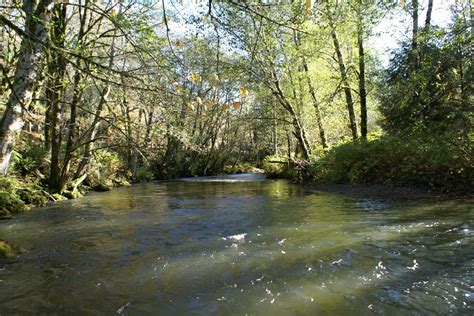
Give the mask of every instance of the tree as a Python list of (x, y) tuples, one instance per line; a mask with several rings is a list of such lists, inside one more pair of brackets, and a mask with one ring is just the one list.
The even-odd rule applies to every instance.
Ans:
[(2, 118), (0, 130), (0, 175), (4, 176), (7, 174), (11, 156), (15, 145), (16, 140), (19, 136), (24, 125), (23, 113), (28, 107), (32, 99), (33, 91), (33, 87), (38, 76), (38, 69), (40, 66), (43, 55), (44, 48), (48, 39), (49, 22), (55, 2), (51, 0), (25, 0), (23, 8), (26, 15), (25, 30), (17, 29), (21, 34), (22, 38), (21, 47), (19, 51), (19, 56), (15, 68), (15, 74), (12, 82), (10, 95)]

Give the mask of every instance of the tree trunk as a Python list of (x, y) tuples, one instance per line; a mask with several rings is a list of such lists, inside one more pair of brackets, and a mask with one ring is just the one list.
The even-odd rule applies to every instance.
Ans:
[(292, 118), (292, 124), (294, 128), (294, 134), (300, 145), (303, 155), (304, 159), (308, 160), (310, 156), (310, 149), (309, 144), (306, 138), (305, 132), (299, 117), (290, 101), (288, 101), (284, 94), (282, 90), (276, 73), (272, 71), (273, 78), (275, 87), (273, 91), (282, 105), (290, 114)]
[(307, 83), (311, 97), (313, 106), (315, 109), (316, 121), (318, 126), (319, 134), (321, 142), (323, 149), (327, 149), (328, 148), (326, 136), (324, 128), (322, 122), (321, 112), (319, 106), (318, 100), (317, 99), (315, 90), (310, 78), (309, 73), (309, 69), (306, 61), (304, 58), (303, 63), (303, 65), (305, 73)]
[(279, 156), (278, 143), (278, 138), (277, 125), (277, 121), (275, 112), (276, 112), (274, 108), (273, 111), (273, 117), (274, 115), (273, 123), (273, 130), (274, 154), (276, 157)]
[(67, 8), (65, 4), (56, 4), (51, 22), (51, 41), (54, 46), (50, 53), (52, 57), (48, 69), (50, 80), (47, 89), (47, 98), (49, 103), (50, 113), (51, 154), (51, 160), (49, 182), (49, 188), (56, 192), (60, 192), (64, 189), (61, 179), (61, 159), (62, 131), (62, 98), (64, 90), (64, 86), (63, 82), (66, 66), (66, 61), (59, 50), (54, 49), (58, 48), (64, 49), (65, 42), (66, 22), (66, 12)]
[[(72, 100), (70, 104), (70, 114), (67, 126), (68, 131), (65, 151), (64, 156), (64, 160), (61, 173), (61, 183), (62, 187), (65, 187), (71, 179), (70, 173), (71, 161), (73, 158), (74, 147), (76, 142), (77, 132), (77, 108), (82, 96), (83, 90), (80, 85), (83, 77), (81, 68), (82, 62), (81, 58), (76, 58), (76, 70), (73, 82), (73, 93)], [(79, 12), (80, 22), (78, 36), (78, 44), (83, 46), (84, 40), (84, 30), (86, 25), (89, 1), (85, 0), (83, 8), (83, 12), (79, 7)]]
[(356, 117), (355, 114), (353, 101), (351, 89), (348, 76), (347, 75), (347, 70), (340, 47), (340, 46), (336, 31), (334, 26), (332, 24), (332, 31), (331, 33), (334, 44), (340, 71), (343, 88), (345, 94), (349, 119), (350, 127), (352, 135), (353, 140), (356, 140), (358, 138)]
[(418, 46), (418, 0), (412, 0), (412, 24), (413, 22), (412, 31), (412, 50), (416, 50)]
[(37, 78), (37, 71), (40, 65), (43, 55), (44, 44), (47, 40), (48, 36), (48, 26), (51, 14), (53, 0), (40, 0), (35, 8), (36, 1), (32, 0), (24, 0), (24, 8), (27, 15), (25, 29), (26, 35), (22, 40), (18, 60), (16, 66), (13, 82), (13, 87), (6, 105), (6, 108), (2, 118), (0, 130), (0, 175), (4, 176), (7, 174), (11, 156), (15, 143), (16, 139), (20, 134), (24, 124), (23, 115), (23, 110), (28, 107), (32, 99), (33, 90), (34, 84)]
[(361, 128), (361, 135), (362, 139), (367, 140), (367, 96), (365, 76), (365, 55), (363, 39), (364, 38), (363, 29), (362, 1), (363, 0), (359, 0), (358, 26), (358, 36), (357, 36), (359, 55), (359, 84), (360, 106)]
[(431, 19), (433, 4), (433, 0), (428, 0), (428, 6), (426, 15), (425, 26), (425, 30), (429, 30), (431, 26)]

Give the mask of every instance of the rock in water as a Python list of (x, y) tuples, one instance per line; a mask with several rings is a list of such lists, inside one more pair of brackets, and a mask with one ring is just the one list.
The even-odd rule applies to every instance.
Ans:
[(14, 256), (16, 253), (13, 246), (9, 242), (4, 240), (0, 240), (0, 257), (6, 258)]
[(111, 189), (110, 187), (104, 184), (99, 184), (93, 187), (94, 192), (95, 191), (100, 192), (110, 191)]

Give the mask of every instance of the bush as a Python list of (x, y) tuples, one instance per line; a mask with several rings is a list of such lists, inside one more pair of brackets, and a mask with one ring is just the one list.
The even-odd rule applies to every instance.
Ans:
[(288, 161), (288, 157), (268, 156), (263, 160), (262, 166), (268, 178), (277, 178), (294, 179), (298, 179), (298, 172), (295, 168), (291, 167)]
[(224, 168), (224, 173), (229, 174), (234, 174), (249, 173), (258, 172), (259, 170), (252, 163), (246, 162), (240, 162), (233, 165), (226, 165)]
[(18, 195), (21, 200), (26, 204), (30, 204), (38, 206), (44, 206), (49, 200), (49, 199), (42, 191), (29, 188), (25, 188), (25, 189), (18, 190)]
[(151, 166), (140, 166), (138, 167), (137, 168), (133, 180), (136, 182), (144, 182), (153, 180), (155, 177), (155, 172)]
[(0, 210), (2, 210), (6, 213), (20, 213), (25, 211), (26, 209), (24, 202), (15, 194), (7, 192), (1, 191), (0, 192)]
[(0, 191), (2, 191), (10, 193), (15, 193), (15, 191), (20, 185), (17, 179), (13, 177), (0, 177)]
[(360, 141), (342, 144), (333, 148), (326, 154), (312, 163), (311, 172), (315, 182), (330, 183), (384, 184), (398, 186), (420, 186), (448, 190), (460, 190), (471, 187), (474, 176), (474, 168), (471, 154), (473, 149), (472, 143), (468, 140), (463, 140), (446, 137), (423, 136), (402, 138), (383, 136), (366, 142)]

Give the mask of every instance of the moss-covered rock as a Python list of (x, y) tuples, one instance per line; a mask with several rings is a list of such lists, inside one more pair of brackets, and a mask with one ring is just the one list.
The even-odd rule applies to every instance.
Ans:
[(101, 183), (97, 185), (92, 188), (95, 191), (99, 192), (103, 192), (110, 191), (111, 189), (111, 187), (105, 184)]
[(6, 258), (11, 257), (16, 255), (16, 251), (13, 245), (7, 241), (3, 240), (0, 240), (0, 258)]
[(77, 190), (65, 190), (62, 195), (68, 199), (76, 199), (82, 197), (82, 194)]
[(0, 191), (0, 209), (3, 209), (8, 211), (11, 213), (20, 213), (25, 211), (26, 209), (25, 203), (15, 194), (2, 191)]
[(68, 200), (68, 198), (58, 193), (54, 193), (53, 195), (52, 193), (52, 197), (56, 200), (56, 202), (60, 201), (64, 201)]
[(121, 177), (117, 177), (119, 178), (113, 180), (114, 186), (118, 187), (125, 186), (131, 186), (130, 182), (125, 178)]
[(12, 218), (11, 214), (8, 210), (1, 208), (0, 209), (0, 220), (9, 219), (11, 219)]
[(26, 204), (30, 204), (38, 206), (43, 206), (49, 201), (48, 197), (41, 191), (39, 190), (25, 189), (21, 189), (23, 190), (19, 190), (18, 194), (21, 200), (23, 200)]

